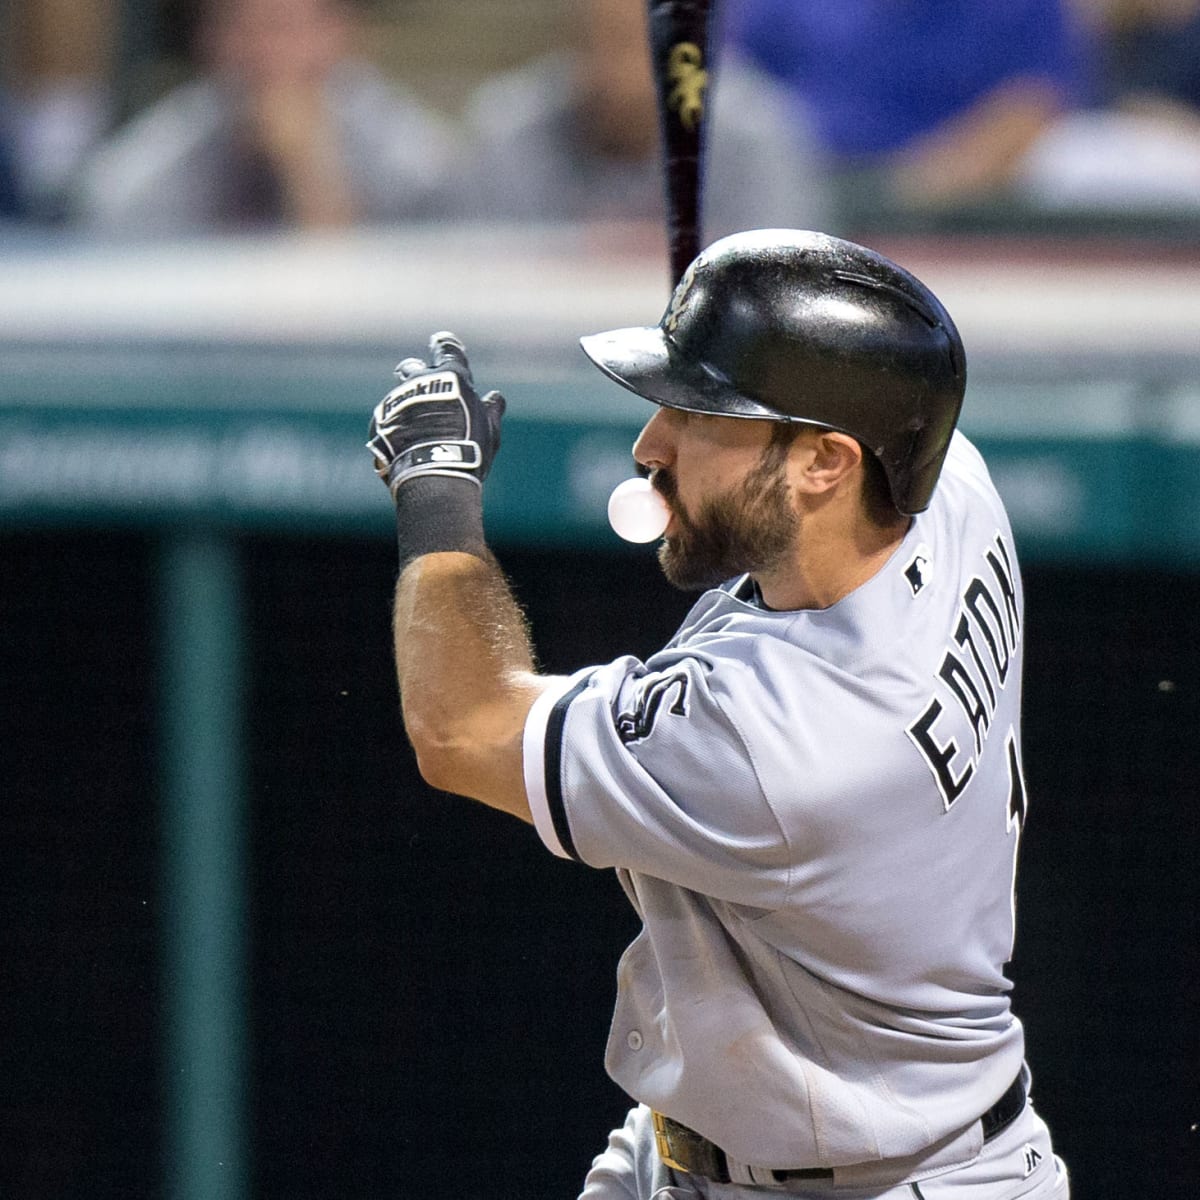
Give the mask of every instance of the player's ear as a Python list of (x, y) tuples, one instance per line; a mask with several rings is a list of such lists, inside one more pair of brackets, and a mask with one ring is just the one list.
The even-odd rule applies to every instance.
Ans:
[(805, 448), (807, 452), (801, 458), (800, 478), (793, 481), (803, 491), (813, 496), (830, 492), (855, 472), (863, 460), (863, 450), (854, 437), (835, 431), (815, 429), (808, 432)]

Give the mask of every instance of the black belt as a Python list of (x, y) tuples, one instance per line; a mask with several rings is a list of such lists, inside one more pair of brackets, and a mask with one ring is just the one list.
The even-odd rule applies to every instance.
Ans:
[[(652, 1114), (657, 1150), (665, 1166), (691, 1174), (702, 1176), (719, 1183), (731, 1183), (727, 1156), (721, 1148), (683, 1124), (656, 1111)], [(998, 1101), (982, 1115), (983, 1141), (991, 1140), (1015, 1120), (1025, 1108), (1026, 1094), (1023, 1080), (1020, 1073)], [(780, 1182), (794, 1180), (833, 1180), (833, 1168), (797, 1168), (780, 1170), (760, 1169), (754, 1174)]]

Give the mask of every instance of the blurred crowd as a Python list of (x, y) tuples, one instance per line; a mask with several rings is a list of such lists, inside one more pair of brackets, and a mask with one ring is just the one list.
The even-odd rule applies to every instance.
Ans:
[[(78, 229), (105, 236), (136, 237), (461, 220), (552, 222), (661, 221), (663, 203), (656, 111), (645, 34), (645, 0), (554, 0), (564, 44), (477, 82), (459, 105), (440, 104), (368, 50), (367, 20), (407, 20), (402, 0), (159, 0), (11, 0), (0, 19), (0, 221), (8, 228)], [(706, 234), (772, 224), (855, 232), (866, 226), (1002, 213), (1200, 217), (1200, 0), (721, 0), (711, 102), (705, 200)], [(157, 54), (185, 68), (147, 89), (145, 66)], [(425, 27), (429, 58), (453, 58)], [(127, 86), (136, 59), (141, 88)]]

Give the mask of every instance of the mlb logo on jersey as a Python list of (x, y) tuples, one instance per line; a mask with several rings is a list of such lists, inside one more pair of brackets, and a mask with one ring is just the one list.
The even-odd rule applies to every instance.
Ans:
[(933, 566), (930, 548), (922, 543), (917, 548), (913, 556), (905, 567), (903, 573), (912, 591), (914, 597), (918, 595), (932, 578)]

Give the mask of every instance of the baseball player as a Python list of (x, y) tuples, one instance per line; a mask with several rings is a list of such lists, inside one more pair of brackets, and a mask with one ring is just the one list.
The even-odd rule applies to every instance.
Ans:
[(847, 1196), (971, 1200), (1068, 1197), (1067, 1175), (1029, 1098), (1030, 1076), (1004, 970), (1014, 939), (1014, 869), (1026, 811), (1019, 732), (1024, 600), (1010, 525), (979, 454), (955, 428), (966, 382), (963, 347), (950, 317), (925, 285), (867, 248), (818, 233), (772, 230), (732, 235), (705, 249), (682, 279), (660, 324), (585, 337), (584, 351), (609, 377), (656, 404), (632, 451), (669, 512), (659, 560), (672, 583), (703, 591), (674, 639), (645, 663), (629, 656), (561, 678), (537, 674), (524, 622), (481, 532), (481, 486), (499, 445), (503, 398), (476, 392), (462, 344), (451, 334), (433, 335), (431, 360), (405, 359), (398, 386), (374, 410), (369, 447), (396, 503), (401, 569), (395, 601), (395, 649), (404, 720), (426, 781), (532, 821), (549, 850), (594, 868), (614, 868), (644, 927), (623, 957), (605, 1066), (636, 1104), (587, 1174), (585, 1200)]

